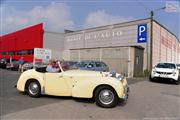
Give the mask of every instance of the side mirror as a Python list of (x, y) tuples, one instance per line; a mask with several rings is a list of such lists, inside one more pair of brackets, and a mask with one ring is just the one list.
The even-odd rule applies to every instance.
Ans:
[(178, 70), (180, 70), (180, 67), (177, 67)]
[(155, 66), (157, 65), (153, 65), (153, 68), (157, 67)]

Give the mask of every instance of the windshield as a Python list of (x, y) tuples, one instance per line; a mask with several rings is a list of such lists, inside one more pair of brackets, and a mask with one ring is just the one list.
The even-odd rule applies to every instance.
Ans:
[(84, 61), (78, 63), (74, 66), (79, 67), (86, 67), (88, 63), (89, 62), (82, 62)]
[(175, 69), (176, 68), (175, 64), (167, 63), (161, 63), (157, 64), (156, 68), (164, 68)]
[(72, 66), (78, 62), (70, 61), (65, 61), (64, 64), (67, 65)]

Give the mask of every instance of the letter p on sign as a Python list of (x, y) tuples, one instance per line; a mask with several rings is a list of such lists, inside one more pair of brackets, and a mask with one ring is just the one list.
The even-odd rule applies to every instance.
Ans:
[(147, 40), (147, 24), (140, 24), (142, 25), (138, 25), (137, 28), (137, 42), (140, 43), (145, 43)]

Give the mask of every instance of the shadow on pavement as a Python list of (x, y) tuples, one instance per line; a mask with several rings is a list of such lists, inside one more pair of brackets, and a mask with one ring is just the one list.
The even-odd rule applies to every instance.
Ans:
[(157, 79), (149, 81), (155, 83), (163, 84), (176, 85), (174, 81), (169, 79)]

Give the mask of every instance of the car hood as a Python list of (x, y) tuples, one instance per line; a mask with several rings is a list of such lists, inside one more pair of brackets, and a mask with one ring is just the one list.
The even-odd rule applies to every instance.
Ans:
[(102, 77), (103, 76), (102, 72), (94, 71), (80, 70), (68, 70), (70, 71), (66, 71), (65, 70), (64, 75), (69, 76), (88, 76), (97, 77), (95, 76), (99, 77)]
[(64, 74), (66, 76), (76, 76), (74, 77), (78, 76), (82, 76), (97, 77), (115, 77), (115, 78), (119, 76), (119, 75), (123, 76), (121, 74), (114, 72), (115, 73), (111, 72), (107, 72), (95, 71), (81, 70), (68, 70), (70, 71), (65, 71)]
[(160, 72), (174, 72), (176, 70), (174, 69), (161, 68), (154, 68), (155, 71)]

